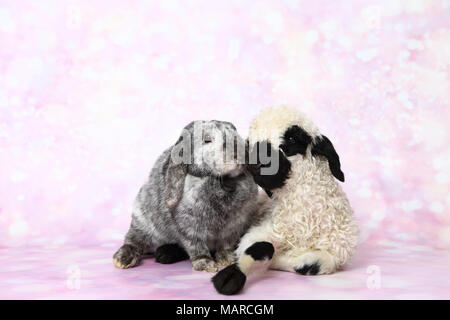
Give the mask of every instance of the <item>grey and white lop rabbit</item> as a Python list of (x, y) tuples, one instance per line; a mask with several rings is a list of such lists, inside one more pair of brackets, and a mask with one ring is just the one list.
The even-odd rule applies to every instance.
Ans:
[(125, 239), (124, 243), (114, 255), (113, 260), (117, 268), (130, 268), (138, 265), (146, 251), (154, 252), (157, 263), (172, 263), (190, 258), (194, 270), (212, 272), (218, 271), (217, 265), (228, 265), (234, 262), (233, 251), (240, 238), (249, 226), (250, 217), (257, 209), (257, 187), (251, 175), (246, 172), (244, 163), (245, 155), (245, 142), (230, 122), (214, 121), (194, 121), (186, 126), (176, 144), (163, 152), (156, 162), (147, 181), (141, 188), (134, 203), (131, 225)]

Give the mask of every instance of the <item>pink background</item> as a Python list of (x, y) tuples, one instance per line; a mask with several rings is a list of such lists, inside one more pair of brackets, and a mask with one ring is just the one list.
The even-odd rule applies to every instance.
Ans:
[[(193, 272), (187, 262), (163, 267), (149, 259), (139, 268), (125, 271), (114, 269), (111, 259), (129, 225), (131, 204), (157, 156), (177, 139), (182, 127), (193, 119), (231, 120), (246, 137), (250, 121), (261, 108), (284, 103), (297, 106), (309, 115), (336, 146), (347, 181), (343, 185), (356, 212), (361, 230), (361, 247), (352, 267), (336, 275), (313, 278), (273, 271), (267, 279), (251, 286), (239, 298), (335, 298), (450, 298), (450, 148), (449, 124), (450, 120), (450, 0), (357, 1), (125, 1), (54, 1), (0, 1), (0, 298), (218, 298), (209, 282), (210, 275)], [(381, 287), (373, 289), (367, 282), (373, 269), (380, 268)], [(272, 288), (273, 296), (258, 296), (264, 286)], [(114, 286), (130, 288), (123, 291), (113, 290)], [(74, 276), (78, 285), (68, 284)]]

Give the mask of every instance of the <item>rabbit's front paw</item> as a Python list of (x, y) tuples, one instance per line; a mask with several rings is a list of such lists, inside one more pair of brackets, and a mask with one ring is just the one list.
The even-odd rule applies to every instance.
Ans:
[(128, 244), (124, 244), (114, 255), (113, 258), (113, 262), (116, 267), (122, 269), (130, 268), (136, 266), (140, 263), (142, 256), (142, 255), (137, 247)]
[(232, 250), (221, 250), (217, 252), (216, 251), (215, 259), (216, 263), (221, 266), (228, 266), (234, 263), (235, 260), (234, 253)]
[(192, 263), (192, 269), (197, 271), (212, 272), (217, 272), (218, 270), (218, 268), (215, 262), (210, 258), (199, 258), (201, 259), (193, 260)]

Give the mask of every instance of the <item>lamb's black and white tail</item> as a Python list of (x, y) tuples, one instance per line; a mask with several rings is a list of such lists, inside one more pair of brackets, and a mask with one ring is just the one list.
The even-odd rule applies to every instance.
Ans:
[(216, 274), (212, 279), (214, 286), (219, 293), (226, 295), (232, 295), (238, 293), (244, 286), (252, 266), (256, 262), (261, 262), (271, 260), (274, 253), (274, 246), (268, 242), (263, 241), (254, 243), (249, 247), (247, 248), (242, 256), (238, 258), (238, 262), (225, 268)]

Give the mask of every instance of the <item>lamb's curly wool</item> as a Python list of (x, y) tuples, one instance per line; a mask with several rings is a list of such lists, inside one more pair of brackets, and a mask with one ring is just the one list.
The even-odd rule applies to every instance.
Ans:
[(312, 145), (322, 137), (316, 125), (301, 112), (297, 109), (287, 106), (265, 108), (254, 120), (250, 127), (249, 138), (250, 145), (267, 139), (274, 147), (281, 146), (283, 133), (290, 127), (296, 125), (302, 128), (311, 137), (313, 142), (308, 146), (304, 155), (299, 154), (289, 157), (291, 164), (291, 172), (283, 187), (278, 189), (272, 190), (273, 194), (271, 201), (272, 210), (270, 214), (272, 229), (271, 239), (276, 249), (276, 254), (300, 255), (309, 250), (322, 250), (332, 254), (336, 268), (343, 266), (354, 253), (358, 239), (358, 228), (353, 216), (353, 211), (345, 194), (331, 173), (328, 165), (328, 161), (324, 156), (316, 157), (311, 154)]
[(306, 118), (305, 114), (294, 108), (286, 106), (282, 106), (278, 107), (271, 107), (263, 109), (260, 113), (253, 121), (250, 127), (248, 139), (251, 145), (259, 141), (269, 140), (274, 145), (279, 146), (283, 132), (292, 125), (297, 125), (303, 128), (313, 138), (320, 135), (319, 130), (313, 122)]
[(269, 260), (268, 266), (272, 269), (284, 270), (308, 275), (333, 273), (348, 262), (355, 251), (359, 233), (353, 211), (345, 194), (335, 178), (344, 181), (344, 176), (340, 169), (339, 158), (331, 143), (305, 115), (294, 108), (284, 106), (276, 108), (266, 108), (254, 120), (250, 128), (249, 137), (250, 146), (267, 140), (273, 148), (284, 154), (283, 149), (286, 145), (285, 133), (293, 128), (302, 134), (298, 137), (310, 136), (306, 139), (300, 138), (302, 146), (296, 154), (287, 155), (290, 165), (290, 171), (282, 186), (269, 190), (272, 197), (264, 202), (260, 200), (259, 218), (242, 238), (236, 252), (238, 262), (233, 268), (217, 274), (213, 279), (216, 289), (222, 294), (232, 294), (237, 292), (244, 286), (233, 286), (232, 270), (239, 278), (249, 273), (255, 261)]
[(321, 250), (329, 252), (334, 258), (335, 267), (339, 268), (345, 264), (353, 254), (358, 240), (358, 228), (353, 218), (353, 211), (347, 198), (341, 188), (331, 174), (326, 159), (312, 157), (308, 151), (304, 159), (299, 154), (291, 158), (292, 173), (285, 186), (278, 191), (274, 193), (272, 202), (273, 208), (270, 218), (273, 225), (272, 241), (279, 254), (299, 255), (310, 250)]

